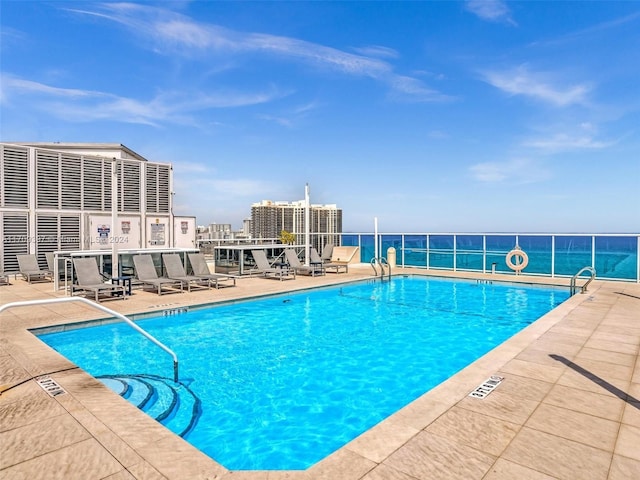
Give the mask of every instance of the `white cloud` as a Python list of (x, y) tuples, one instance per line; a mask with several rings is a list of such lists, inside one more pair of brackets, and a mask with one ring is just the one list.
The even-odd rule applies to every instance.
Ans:
[(189, 59), (199, 55), (205, 58), (214, 53), (220, 55), (251, 53), (267, 54), (337, 71), (346, 74), (373, 78), (387, 85), (406, 97), (413, 96), (419, 101), (441, 101), (445, 96), (429, 88), (419, 80), (397, 74), (391, 64), (376, 57), (393, 58), (397, 57), (397, 52), (384, 46), (370, 46), (359, 49), (360, 54), (349, 53), (335, 48), (294, 38), (260, 33), (240, 32), (217, 25), (199, 23), (185, 15), (146, 5), (120, 3), (101, 4), (99, 12), (75, 9), (69, 11), (81, 14), (92, 15), (111, 20), (125, 26), (146, 41), (152, 41), (151, 49), (158, 52), (167, 51), (173, 54), (177, 52)]
[(588, 135), (574, 136), (562, 133), (558, 133), (548, 138), (540, 139), (533, 139), (525, 142), (523, 145), (553, 152), (572, 150), (593, 149), (600, 149), (608, 147), (614, 144), (616, 142), (607, 142), (599, 141)]
[(577, 104), (582, 104), (586, 103), (588, 93), (590, 92), (591, 88), (585, 84), (578, 84), (566, 86), (558, 86), (553, 84), (552, 75), (538, 72), (531, 72), (525, 65), (508, 71), (502, 71), (486, 72), (484, 75), (486, 82), (511, 95), (521, 95), (531, 97), (561, 107)]
[(193, 113), (210, 109), (236, 107), (266, 103), (282, 95), (276, 91), (249, 93), (222, 91), (218, 93), (182, 92), (163, 92), (146, 101), (114, 95), (109, 93), (69, 88), (56, 87), (33, 81), (21, 79), (13, 76), (4, 75), (1, 77), (2, 91), (0, 97), (3, 103), (22, 96), (38, 96), (38, 102), (32, 102), (38, 108), (60, 118), (78, 122), (106, 119), (128, 123), (137, 123), (157, 126), (161, 123), (188, 124), (196, 124), (195, 120), (190, 117)]
[(538, 182), (548, 177), (548, 173), (529, 159), (513, 159), (501, 162), (485, 162), (472, 165), (469, 169), (472, 176), (475, 180), (485, 183), (503, 183), (522, 184)]
[(516, 22), (512, 19), (510, 10), (504, 2), (500, 0), (468, 0), (465, 5), (465, 8), (479, 17), (484, 20), (494, 22), (503, 22), (516, 25)]

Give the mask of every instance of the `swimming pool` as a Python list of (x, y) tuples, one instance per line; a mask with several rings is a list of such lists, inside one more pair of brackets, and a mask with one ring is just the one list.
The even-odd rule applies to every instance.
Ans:
[[(181, 402), (200, 415), (195, 425), (186, 428), (185, 439), (230, 470), (285, 470), (306, 469), (413, 400), (422, 395), (565, 300), (569, 296), (566, 289), (547, 288), (436, 279), (417, 276), (345, 285), (191, 310), (187, 313), (139, 320), (139, 325), (178, 353), (181, 364), (180, 386), (176, 398), (147, 403), (145, 410), (159, 409), (158, 404)], [(156, 377), (171, 377), (170, 361), (164, 353), (125, 324), (112, 324), (41, 335), (41, 339), (94, 376), (112, 376), (103, 380), (117, 392), (121, 379), (129, 376), (161, 388)], [(162, 421), (179, 434), (186, 423), (171, 425), (177, 419), (169, 417)], [(140, 402), (134, 389), (133, 403)]]

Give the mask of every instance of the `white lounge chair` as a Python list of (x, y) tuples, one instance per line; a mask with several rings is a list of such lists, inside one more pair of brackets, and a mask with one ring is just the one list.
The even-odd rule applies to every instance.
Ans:
[(147, 254), (142, 255), (133, 255), (133, 260), (135, 268), (136, 276), (143, 285), (152, 286), (154, 290), (157, 289), (157, 294), (160, 295), (167, 293), (174, 293), (183, 292), (183, 282), (174, 280), (164, 277), (158, 277), (151, 255)]
[(34, 281), (53, 281), (53, 272), (49, 270), (44, 270), (40, 268), (35, 254), (18, 254), (16, 256), (19, 266), (19, 271), (23, 278), (31, 284)]
[(95, 301), (99, 303), (101, 294), (109, 294), (109, 298), (114, 299), (119, 298), (126, 299), (126, 290), (124, 286), (108, 283), (105, 282), (99, 271), (97, 262), (95, 258), (73, 258), (73, 264), (77, 283), (72, 286), (72, 294), (78, 290), (86, 292), (93, 292), (95, 296)]
[(298, 258), (297, 254), (294, 250), (289, 248), (284, 250), (285, 255), (288, 262), (290, 266), (294, 270), (296, 274), (303, 274), (313, 276), (323, 275), (326, 273), (321, 261), (316, 263), (312, 262), (312, 265), (308, 266), (303, 265)]
[(348, 264), (328, 263), (324, 263), (322, 259), (315, 248), (311, 247), (310, 250), (310, 259), (312, 264), (322, 263), (324, 268), (327, 272), (332, 271), (337, 274), (342, 270), (344, 270), (344, 273), (348, 273)]
[(211, 281), (197, 276), (187, 275), (182, 263), (181, 257), (177, 254), (162, 254), (162, 260), (165, 268), (166, 274), (169, 279), (179, 281), (186, 285), (189, 293), (193, 287), (207, 289), (211, 287)]
[[(191, 267), (193, 271), (193, 275), (199, 278), (208, 279), (215, 284), (216, 289), (226, 286), (236, 286), (236, 281), (237, 277), (233, 275), (212, 273), (210, 271), (203, 253), (189, 253), (188, 256)], [(232, 285), (224, 284), (232, 281)]]
[(262, 250), (251, 250), (257, 268), (251, 271), (251, 273), (256, 272), (261, 274), (265, 278), (276, 278), (280, 280), (291, 279), (295, 279), (296, 272), (292, 269), (279, 267), (272, 267), (268, 261), (265, 252)]

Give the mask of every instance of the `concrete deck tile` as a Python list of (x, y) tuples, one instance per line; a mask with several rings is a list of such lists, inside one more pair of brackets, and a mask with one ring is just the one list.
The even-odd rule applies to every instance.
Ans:
[(84, 429), (72, 418), (66, 415), (59, 415), (3, 432), (2, 443), (2, 455), (0, 459), (0, 469), (23, 462), (33, 457), (42, 455), (90, 438), (90, 434)]
[(448, 439), (457, 443), (463, 444), (497, 457), (501, 454), (509, 443), (513, 439), (520, 428), (518, 424), (508, 422), (457, 407), (453, 407), (429, 426), (426, 431)]
[(551, 383), (555, 382), (560, 378), (564, 371), (564, 366), (544, 365), (521, 360), (515, 359), (507, 363), (501, 370), (505, 373), (540, 380)]
[(101, 479), (122, 471), (122, 466), (102, 448), (95, 439), (88, 439), (30, 459), (1, 471), (3, 480), (87, 480), (88, 478)]
[(638, 351), (638, 344), (624, 343), (615, 341), (598, 339), (589, 339), (585, 345), (585, 347), (590, 348), (615, 352), (633, 355), (637, 355)]
[(518, 434), (503, 454), (502, 458), (563, 480), (606, 480), (612, 454), (596, 448), (525, 427)]
[[(524, 425), (527, 420), (538, 405), (538, 401), (524, 399), (524, 398), (511, 395), (502, 391), (502, 384), (500, 384), (498, 388), (489, 395), (482, 399), (467, 397), (457, 404), (458, 407), (517, 425)], [(507, 379), (503, 383), (507, 383)]]
[(618, 431), (619, 423), (590, 415), (544, 403), (542, 403), (526, 423), (526, 427), (531, 428), (608, 451), (613, 452)]
[(388, 466), (383, 464), (380, 464), (361, 479), (364, 480), (421, 480), (416, 477), (406, 474)]
[(640, 461), (640, 428), (624, 424), (622, 423), (615, 447), (615, 454), (634, 459), (635, 460)]
[(596, 378), (595, 377), (589, 378), (571, 369), (567, 369), (558, 380), (557, 383), (564, 386), (606, 395), (616, 396), (616, 392), (626, 394), (629, 388), (630, 382), (617, 379), (605, 379), (600, 377)]
[(544, 400), (544, 403), (571, 410), (614, 421), (620, 421), (625, 405), (625, 401), (613, 396), (576, 389), (560, 385), (555, 385), (551, 390)]
[(136, 477), (126, 470), (121, 470), (121, 471), (107, 477), (103, 480), (136, 480)]
[(581, 360), (574, 359), (573, 363), (595, 375), (607, 381), (613, 380), (613, 379), (627, 382), (631, 381), (633, 370), (632, 366), (621, 365), (612, 363), (599, 361), (588, 359), (579, 359)]
[[(178, 436), (174, 435), (137, 449), (137, 453), (145, 460), (154, 466), (161, 474), (170, 478), (187, 478), (191, 480), (212, 480), (221, 478), (229, 471), (215, 462)], [(181, 461), (185, 458), (189, 458), (189, 462)]]
[(611, 465), (608, 480), (631, 480), (640, 478), (640, 461), (625, 457), (622, 457), (618, 455), (614, 455)]
[(350, 442), (346, 444), (345, 448), (354, 452), (363, 457), (378, 463), (380, 463), (419, 432), (418, 429), (395, 423), (392, 419), (388, 419), (380, 423)]
[(58, 402), (51, 397), (42, 389), (35, 382), (31, 381), (20, 386), (13, 390), (3, 393), (0, 405), (0, 432), (6, 431), (12, 429), (35, 423), (66, 413), (65, 409), (60, 406)]
[(467, 480), (471, 478), (482, 478), (495, 461), (496, 457), (431, 433), (424, 431), (410, 440), (403, 448), (397, 451), (386, 460), (383, 464), (419, 479), (441, 480)]
[(580, 360), (589, 360), (624, 366), (633, 367), (636, 359), (636, 356), (629, 354), (599, 350), (588, 348), (582, 348), (573, 360), (573, 361), (580, 364)]
[(338, 450), (313, 466), (306, 470), (312, 480), (331, 480), (358, 479), (364, 476), (376, 466), (376, 463), (350, 450), (342, 448)]
[[(552, 387), (552, 383), (520, 376), (507, 374), (499, 370), (498, 375), (503, 376), (504, 380), (494, 392), (503, 395), (507, 395), (521, 399), (535, 402), (539, 402), (545, 397)], [(489, 400), (493, 393), (484, 399)]]
[(500, 458), (497, 461), (483, 480), (553, 480), (557, 477), (554, 477)]
[(127, 469), (136, 479), (141, 480), (166, 480), (167, 478), (161, 474), (147, 462), (141, 461), (142, 462), (127, 467)]

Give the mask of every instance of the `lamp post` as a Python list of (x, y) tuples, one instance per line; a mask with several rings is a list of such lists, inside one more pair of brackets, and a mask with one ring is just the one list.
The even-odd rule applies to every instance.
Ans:
[(309, 186), (308, 182), (305, 186), (305, 265), (308, 266), (310, 265), (310, 205), (310, 199)]
[(112, 202), (111, 235), (112, 257), (112, 278), (119, 276), (118, 241), (115, 237), (118, 214), (117, 210), (118, 208), (118, 188), (117, 165), (117, 161), (114, 156), (112, 159), (112, 167), (111, 171), (112, 177)]

